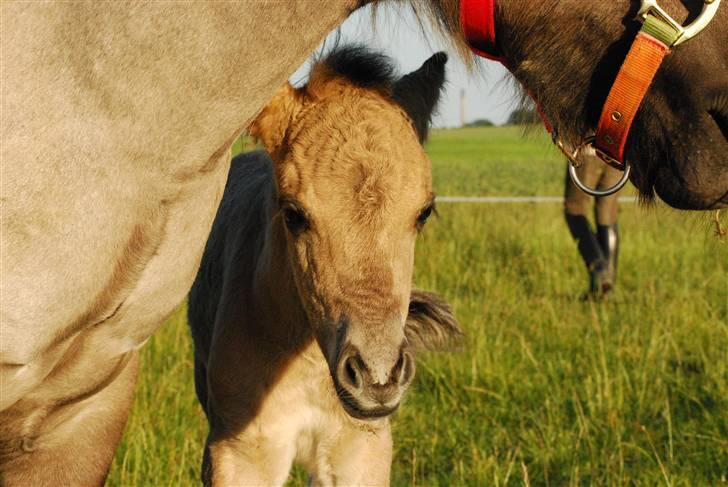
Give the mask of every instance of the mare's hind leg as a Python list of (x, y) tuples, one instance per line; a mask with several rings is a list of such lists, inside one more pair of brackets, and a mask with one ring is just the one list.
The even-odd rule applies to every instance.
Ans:
[(345, 428), (333, 444), (326, 447), (327, 451), (320, 460), (316, 473), (312, 476), (310, 485), (319, 487), (334, 485), (359, 486), (390, 486), (390, 472), (392, 457), (392, 443), (390, 427), (387, 421), (385, 427), (372, 431), (365, 431), (353, 428)]
[(97, 392), (80, 400), (68, 403), (49, 415), (40, 437), (22, 440), (22, 452), (0, 466), (0, 483), (3, 487), (20, 486), (96, 486), (104, 484), (117, 446), (120, 440), (132, 402), (138, 371), (138, 352), (133, 350), (112, 374), (113, 379)]

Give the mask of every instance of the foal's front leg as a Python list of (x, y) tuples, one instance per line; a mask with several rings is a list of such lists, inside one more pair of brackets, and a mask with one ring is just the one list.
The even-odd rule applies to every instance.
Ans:
[(268, 438), (254, 425), (250, 425), (247, 429), (234, 437), (215, 440), (212, 433), (208, 439), (203, 464), (203, 481), (206, 486), (222, 487), (235, 486), (274, 486), (283, 485), (287, 478), (295, 456), (295, 443), (284, 439), (280, 441)]
[(319, 487), (327, 486), (390, 486), (390, 472), (392, 457), (392, 443), (390, 427), (388, 420), (383, 420), (384, 424), (378, 425), (377, 429), (366, 431), (350, 426), (343, 429), (333, 442), (325, 447), (325, 451), (318, 460), (317, 471), (311, 476), (311, 485)]

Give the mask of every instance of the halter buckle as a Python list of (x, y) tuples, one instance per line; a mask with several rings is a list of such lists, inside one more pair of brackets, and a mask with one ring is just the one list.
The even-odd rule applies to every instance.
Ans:
[(677, 38), (669, 47), (676, 46), (692, 38), (702, 31), (710, 22), (716, 13), (721, 0), (704, 0), (703, 9), (696, 19), (687, 26), (683, 26), (674, 19), (658, 5), (657, 0), (642, 0), (640, 8), (638, 12), (638, 16), (643, 22), (649, 15), (653, 15), (673, 28), (678, 34)]

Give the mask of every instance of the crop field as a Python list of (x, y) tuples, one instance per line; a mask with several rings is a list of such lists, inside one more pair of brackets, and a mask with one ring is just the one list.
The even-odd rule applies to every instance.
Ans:
[[(580, 301), (588, 277), (564, 221), (560, 203), (442, 204), (419, 238), (416, 257), (415, 285), (447, 296), (468, 336), (459, 352), (420, 355), (415, 381), (402, 406), (392, 419), (395, 449), (391, 483), (396, 486), (621, 485), (711, 486), (728, 484), (728, 241), (715, 237), (710, 214), (690, 214), (655, 205), (622, 204), (619, 221), (622, 238), (617, 289), (607, 302)], [(109, 485), (196, 485), (207, 424), (194, 396), (191, 345), (183, 305), (143, 349), (142, 368), (134, 408), (110, 473)], [(426, 149), (432, 158), (435, 189), (438, 195), (562, 195), (565, 165), (542, 133), (524, 135), (520, 127), (435, 130)], [(305, 474), (296, 468), (289, 485), (306, 485)]]

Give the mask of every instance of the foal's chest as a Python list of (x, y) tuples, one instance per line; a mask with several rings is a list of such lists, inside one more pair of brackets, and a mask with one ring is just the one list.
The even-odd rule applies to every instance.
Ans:
[(335, 391), (326, 362), (315, 340), (293, 361), (266, 399), (256, 420), (258, 431), (275, 435), (275, 441), (292, 445), (293, 461), (302, 465), (311, 473), (317, 472), (320, 477), (330, 470), (332, 458), (336, 456), (336, 450), (352, 438), (370, 434), (376, 434), (388, 429), (388, 418), (371, 421), (356, 420), (346, 413), (340, 403)]

